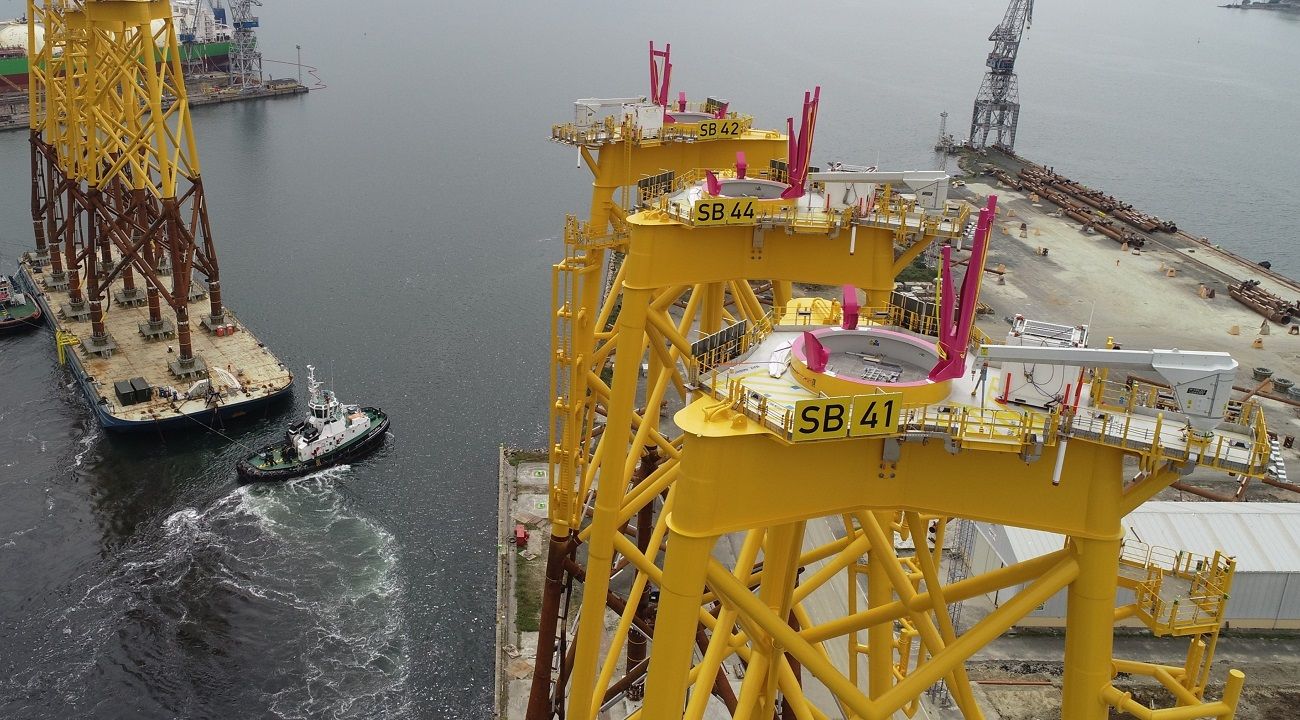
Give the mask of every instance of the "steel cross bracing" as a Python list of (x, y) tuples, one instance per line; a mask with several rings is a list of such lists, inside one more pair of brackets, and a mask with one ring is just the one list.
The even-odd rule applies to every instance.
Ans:
[[(765, 167), (773, 160), (785, 159), (786, 138), (777, 132), (746, 132), (705, 142), (642, 143), (631, 134), (609, 133), (593, 153), (583, 145), (582, 154), (595, 179), (589, 220), (570, 218), (565, 228), (566, 258), (553, 269), (551, 468), (549, 513), (553, 531), (548, 558), (535, 672), (528, 717), (563, 716), (568, 701), (565, 685), (575, 672), (591, 674), (593, 646), (579, 653), (568, 637), (567, 608), (577, 583), (593, 585), (577, 562), (577, 547), (588, 539), (582, 534), (595, 486), (635, 483), (646, 489), (672, 477), (673, 444), (657, 431), (659, 406), (670, 391), (686, 396), (686, 387), (673, 350), (648, 358), (650, 369), (644, 404), (636, 416), (646, 418), (643, 459), (623, 469), (602, 471), (597, 483), (595, 457), (607, 422), (603, 416), (610, 397), (605, 370), (616, 350), (611, 338), (625, 289), (623, 263), (615, 259), (627, 251), (626, 208), (636, 204), (632, 201), (616, 202), (616, 192), (630, 193), (636, 180), (668, 170), (683, 174), (700, 167), (719, 167), (732, 162), (741, 150), (752, 164)], [(748, 282), (665, 288), (659, 297), (666, 315), (668, 306), (684, 305), (684, 319), (673, 320), (673, 336), (690, 332), (692, 326), (713, 331), (740, 317), (757, 320), (762, 318), (761, 300)], [(631, 631), (630, 662), (616, 679), (614, 666), (606, 662), (608, 684), (636, 694), (646, 665), (636, 657), (636, 631)], [(628, 623), (649, 633), (647, 596), (619, 597), (611, 593), (604, 600), (619, 612), (632, 605)], [(662, 527), (662, 514), (643, 512), (654, 507), (654, 496), (646, 496), (636, 514), (638, 545), (650, 546), (656, 525)], [(789, 284), (772, 286), (775, 296), (788, 298)], [(678, 126), (683, 138), (689, 137), (690, 127)]]
[[(116, 278), (122, 278), (125, 299), (147, 296), (150, 325), (175, 330), (180, 366), (194, 363), (188, 305), (194, 271), (207, 281), (211, 311), (204, 323), (216, 324), (224, 318), (218, 265), (208, 220), (181, 65), (176, 28), (169, 4), (97, 0), (28, 0), (29, 39), (38, 23), (45, 28), (45, 43), (30, 66), (32, 213), (38, 259), (50, 263), (50, 282), (67, 285), (72, 308), (88, 308), (92, 334), (81, 343), (90, 352), (109, 345), (104, 320), (107, 289)], [(164, 303), (171, 307), (174, 323), (161, 314)]]
[[(973, 521), (959, 518), (951, 520), (944, 518), (934, 522), (936, 532), (935, 547), (936, 554), (941, 557), (944, 544), (944, 539), (946, 528), (955, 527), (954, 538), (952, 544), (953, 550), (950, 556), (945, 584), (950, 586), (967, 578), (970, 572), (970, 559), (974, 548), (975, 526)], [(932, 686), (928, 694), (942, 706), (949, 706), (953, 698), (946, 682), (942, 681)], [(960, 633), (962, 629), (962, 612), (963, 602), (959, 600), (949, 603), (948, 614), (954, 633)]]
[(974, 104), (969, 143), (977, 150), (988, 146), (991, 133), (993, 146), (1010, 151), (1014, 148), (1020, 106), (1018, 95), (1017, 79), (1014, 68), (1019, 46), (1024, 30), (1032, 21), (1033, 0), (1011, 0), (1003, 20), (988, 37), (995, 47), (985, 60), (988, 67)]

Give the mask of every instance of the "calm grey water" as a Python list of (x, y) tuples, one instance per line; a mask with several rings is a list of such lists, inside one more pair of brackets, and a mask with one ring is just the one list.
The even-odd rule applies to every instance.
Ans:
[[(549, 124), (570, 119), (573, 98), (645, 93), (647, 39), (674, 43), (675, 89), (723, 95), (770, 127), (797, 111), (803, 89), (821, 83), (824, 102), (814, 156), (908, 168), (930, 168), (939, 111), (948, 110), (956, 133), (963, 136), (1001, 2), (809, 3), (704, 4), (685, 12), (658, 5), (486, 2), (450, 9), (427, 3), (268, 0), (260, 11), (267, 58), (292, 61), (296, 43), (329, 86), (302, 98), (195, 109), (195, 122), (228, 300), (250, 326), (300, 373), (313, 361), (344, 398), (380, 405), (391, 412), (394, 436), (382, 451), (360, 463), (286, 486), (237, 490), (232, 477), (240, 446), (215, 438), (105, 438), (61, 369), (46, 331), (0, 342), (0, 717), (474, 717), (489, 713), (492, 662), (495, 454), (498, 443), (541, 444), (545, 434), (549, 267), (560, 255), (563, 213), (582, 210), (589, 179), (571, 151), (548, 143)], [(1291, 224), (1300, 172), (1291, 158), (1300, 107), (1300, 23), (1284, 16), (1217, 9), (1214, 0), (1087, 3), (1041, 3), (1019, 60), (1023, 106), (1018, 146), (1022, 153), (1291, 273), (1300, 273)], [(7, 271), (30, 242), (25, 135), (0, 135), (0, 262)], [(278, 434), (284, 416), (233, 429), (235, 442), (251, 446)], [(276, 77), (294, 72), (288, 65), (266, 64)], [(22, 8), (10, 0), (0, 14), (16, 17)]]

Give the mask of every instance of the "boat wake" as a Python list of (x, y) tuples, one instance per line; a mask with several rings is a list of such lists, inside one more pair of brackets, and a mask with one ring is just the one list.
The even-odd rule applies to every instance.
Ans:
[(104, 707), (138, 707), (141, 716), (248, 715), (293, 718), (403, 717), (410, 713), (408, 694), (409, 658), (397, 542), (388, 531), (356, 511), (337, 480), (348, 472), (342, 465), (287, 484), (242, 486), (203, 508), (178, 509), (116, 554), (110, 566), (94, 573), (104, 578), (52, 620), (40, 673), (30, 671), (0, 682), (0, 694), (29, 699), (19, 707), (0, 702), (0, 711), (24, 716), (78, 714)]
[(94, 429), (78, 442), (82, 447), (77, 452), (74, 457), (74, 467), (80, 467), (86, 454), (93, 448), (95, 443), (100, 438), (100, 433), (97, 428), (92, 428)]

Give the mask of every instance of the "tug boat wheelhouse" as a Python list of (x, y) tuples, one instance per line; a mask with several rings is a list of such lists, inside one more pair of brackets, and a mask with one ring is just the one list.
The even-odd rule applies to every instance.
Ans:
[(382, 443), (389, 426), (389, 419), (379, 408), (341, 404), (332, 391), (322, 389), (323, 384), (314, 378), (314, 366), (308, 365), (308, 383), (311, 395), (307, 417), (289, 428), (282, 442), (271, 444), (240, 460), (237, 469), (240, 479), (251, 482), (286, 480), (353, 459), (372, 450)]
[(42, 312), (35, 300), (26, 294), (15, 289), (15, 285), (12, 279), (6, 276), (0, 275), (0, 334), (33, 329), (41, 325)]

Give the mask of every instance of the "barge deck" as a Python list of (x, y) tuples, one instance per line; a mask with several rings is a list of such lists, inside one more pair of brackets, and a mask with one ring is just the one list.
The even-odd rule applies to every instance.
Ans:
[[(101, 426), (117, 430), (219, 426), (225, 421), (265, 410), (270, 402), (289, 394), (294, 375), (226, 308), (226, 324), (210, 329), (200, 323), (191, 335), (196, 363), (185, 369), (177, 361), (174, 320), (164, 319), (162, 328), (150, 329), (148, 304), (123, 300), (123, 285), (119, 278), (104, 295), (113, 298), (103, 316), (110, 341), (93, 349), (80, 341), (90, 336), (90, 312), (71, 307), (67, 288), (53, 281), (49, 270), (30, 252), (21, 263), (20, 281), (41, 306), (47, 324), (54, 330), (61, 357), (66, 357)], [(207, 294), (202, 284), (195, 281), (189, 299), (190, 312), (197, 318), (203, 315)]]

